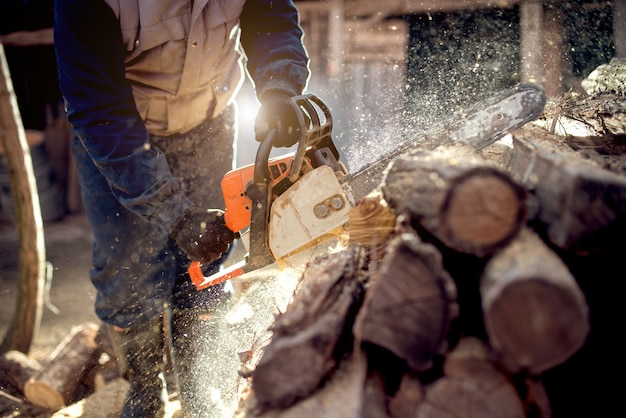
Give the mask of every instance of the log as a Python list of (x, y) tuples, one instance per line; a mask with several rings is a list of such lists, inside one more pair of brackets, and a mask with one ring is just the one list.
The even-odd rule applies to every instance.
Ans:
[(483, 257), (503, 246), (515, 236), (526, 220), (525, 190), (504, 171), (482, 158), (475, 149), (467, 145), (458, 144), (451, 146), (440, 147), (431, 152), (421, 151), (397, 159), (390, 165), (382, 187), (383, 196), (396, 214), (407, 213), (412, 221), (446, 246), (456, 251)]
[(444, 365), (444, 376), (427, 385), (423, 402), (419, 405), (416, 414), (407, 416), (407, 418), (455, 418), (492, 417), (525, 418), (524, 408), (515, 388), (510, 381), (487, 357), (487, 347), (481, 342), (475, 338), (468, 337), (460, 340), (457, 346), (447, 358)]
[(588, 307), (581, 289), (563, 261), (531, 230), (523, 230), (517, 238), (504, 249), (494, 255), (486, 265), (481, 279), (480, 288), (486, 330), (490, 344), (503, 366), (513, 373), (523, 371), (533, 374), (539, 374), (563, 362), (582, 347), (589, 333)]
[(0, 369), (2, 372), (0, 375), (0, 387), (5, 391), (11, 394), (23, 393), (25, 384), (33, 376), (41, 369), (41, 364), (36, 360), (17, 350), (12, 350), (5, 353), (0, 356)]
[(18, 31), (0, 35), (0, 42), (5, 46), (18, 46), (20, 47), (38, 45), (51, 45), (54, 43), (53, 36), (53, 28), (46, 28), (32, 31)]
[(545, 236), (550, 243), (562, 249), (583, 252), (598, 251), (616, 244), (621, 246), (622, 238), (626, 232), (626, 177), (604, 169), (596, 164), (580, 158), (573, 152), (564, 152), (562, 147), (557, 147), (549, 134), (539, 129), (524, 129), (513, 133), (513, 152), (509, 165), (509, 170), (538, 200), (538, 212), (533, 220), (537, 224), (536, 229)]
[(47, 362), (38, 373), (26, 382), (24, 392), (26, 399), (33, 404), (53, 410), (58, 410), (72, 402), (75, 391), (79, 389), (84, 379), (97, 364), (97, 356), (99, 352), (95, 340), (99, 327), (90, 323), (85, 323), (73, 329), (71, 333), (61, 342), (51, 354)]
[(349, 236), (349, 243), (363, 245), (368, 252), (370, 259), (378, 261), (381, 258), (387, 243), (395, 228), (396, 218), (383, 198), (380, 191), (374, 191), (357, 202), (354, 208), (351, 209), (348, 214)]
[(295, 294), (292, 302), (284, 313), (277, 317), (272, 330), (272, 337), (252, 374), (251, 388), (255, 395), (260, 410), (287, 406), (316, 391), (331, 371), (337, 367), (338, 360), (345, 354), (352, 351), (352, 339), (351, 330), (356, 312), (361, 305), (366, 265), (365, 251), (361, 246), (353, 245), (342, 251), (329, 255), (322, 256), (312, 261), (303, 275), (301, 285)]
[(451, 323), (458, 313), (458, 307), (456, 303), (456, 289), (452, 280), (442, 266), (440, 253), (431, 245), (419, 242), (414, 234), (404, 233), (393, 239), (381, 264), (379, 272), (373, 277), (362, 307), (357, 316), (354, 331), (356, 342), (373, 344), (388, 350), (396, 356), (407, 362), (408, 366), (415, 371), (425, 370), (431, 366), (434, 355), (441, 350)]
[(310, 418), (327, 417), (362, 418), (364, 389), (364, 383), (366, 379), (367, 365), (365, 357), (361, 355), (354, 355), (350, 354), (345, 357), (331, 374), (325, 384), (318, 390), (298, 402), (285, 408), (267, 409), (260, 411), (255, 406), (256, 402), (254, 391), (246, 400), (246, 404), (235, 413), (233, 418), (243, 418), (253, 416), (257, 418)]
[(12, 395), (1, 390), (0, 391), (0, 416), (4, 418), (15, 417), (38, 417), (44, 418), (49, 415), (49, 411), (26, 402), (22, 397)]
[(117, 418), (122, 410), (129, 387), (129, 383), (124, 379), (119, 377), (106, 384), (103, 388), (80, 400), (59, 410), (52, 414), (51, 418), (72, 418), (76, 417), (87, 418)]

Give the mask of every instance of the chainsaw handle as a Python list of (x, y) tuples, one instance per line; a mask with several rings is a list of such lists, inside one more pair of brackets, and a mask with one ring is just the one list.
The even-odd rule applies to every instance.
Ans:
[[(297, 148), (290, 172), (289, 179), (292, 183), (296, 181), (300, 175), (306, 151), (309, 147), (317, 145), (325, 139), (330, 137), (332, 129), (332, 116), (328, 107), (320, 98), (313, 94), (306, 94), (297, 96), (289, 97), (288, 102), (293, 109), (298, 121), (298, 127), (299, 137), (296, 142)], [(255, 159), (254, 170), (254, 184), (263, 187), (269, 183), (269, 161), (271, 152), (274, 146), (274, 142), (277, 133), (275, 129), (271, 129), (260, 143)]]
[(269, 161), (271, 152), (274, 144), (273, 144), (277, 133), (275, 129), (273, 129), (268, 132), (266, 136), (260, 144), (255, 158), (253, 182), (256, 186), (261, 186), (269, 184)]
[[(325, 103), (318, 97), (312, 94), (303, 94), (305, 95), (295, 96), (290, 98), (289, 103), (293, 108), (298, 119), (300, 136), (297, 142), (298, 146), (294, 159), (289, 177), (289, 179), (292, 183), (296, 181), (300, 175), (306, 151), (308, 147), (317, 145), (324, 139), (330, 136), (332, 129), (332, 117), (329, 109)], [(320, 116), (320, 112), (324, 117), (323, 121)], [(308, 119), (305, 119), (305, 114)], [(314, 106), (315, 104), (319, 110)]]

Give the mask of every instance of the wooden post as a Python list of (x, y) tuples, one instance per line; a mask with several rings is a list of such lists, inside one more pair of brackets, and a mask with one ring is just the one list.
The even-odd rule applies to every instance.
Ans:
[(626, 20), (626, 0), (613, 0), (613, 24), (615, 41), (616, 55), (617, 58), (626, 58), (626, 26), (624, 23)]
[(0, 42), (0, 138), (6, 156), (11, 177), (11, 191), (15, 203), (16, 223), (19, 230), (20, 243), (19, 254), (19, 285), (16, 310), (8, 331), (0, 347), (0, 353), (15, 350), (27, 353), (40, 324), (43, 302), (45, 275), (45, 244), (42, 219), (36, 182), (29, 148), (23, 127), (3, 47)]
[(520, 4), (521, 47), (521, 82), (533, 83), (544, 86), (542, 63), (543, 61), (542, 42), (543, 4), (539, 1), (528, 1)]
[(562, 9), (555, 7), (545, 9), (543, 31), (544, 29), (543, 56), (545, 56), (543, 74), (545, 82), (543, 87), (547, 97), (553, 97), (561, 95), (564, 91), (564, 80), (572, 76), (571, 65), (566, 57), (569, 52), (568, 49), (567, 30), (565, 26), (565, 14)]

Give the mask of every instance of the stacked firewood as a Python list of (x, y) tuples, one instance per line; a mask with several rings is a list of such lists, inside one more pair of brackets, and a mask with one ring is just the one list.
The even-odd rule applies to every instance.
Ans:
[[(460, 144), (417, 150), (391, 162), (379, 187), (353, 207), (345, 244), (311, 262), (304, 271), (290, 305), (273, 322), (269, 344), (241, 354), (241, 401), (235, 416), (270, 418), (349, 417), (413, 418), (436, 417), (552, 417), (611, 416), (621, 409), (621, 385), (613, 383), (622, 370), (621, 337), (624, 237), (626, 233), (626, 102), (623, 96), (607, 93), (583, 98), (570, 94), (548, 103), (543, 117), (479, 152)], [(43, 364), (20, 352), (8, 352), (0, 356), (0, 416), (61, 417), (117, 417), (129, 384), (120, 375), (101, 327), (85, 323), (73, 330)]]
[[(391, 162), (378, 189), (358, 203), (350, 215), (349, 235), (343, 248), (309, 262), (291, 304), (274, 321), (271, 340), (245, 375), (248, 379), (237, 416), (257, 416), (265, 418), (307, 417), (509, 417), (594, 416), (610, 409), (612, 388), (602, 376), (614, 367), (612, 353), (615, 289), (623, 274), (616, 269), (626, 227), (626, 177), (614, 157), (605, 165), (574, 150), (581, 141), (555, 135), (549, 116), (523, 128), (480, 152), (460, 144), (428, 150), (416, 150)], [(592, 141), (624, 142), (624, 132), (604, 134)]]

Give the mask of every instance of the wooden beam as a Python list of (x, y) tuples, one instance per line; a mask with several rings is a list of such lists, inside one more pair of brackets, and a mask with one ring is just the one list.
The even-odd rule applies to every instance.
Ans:
[[(385, 2), (378, 0), (345, 0), (342, 2), (347, 16), (358, 17), (383, 18), (396, 15), (432, 13), (441, 12), (449, 12), (459, 10), (467, 10), (487, 8), (504, 8), (511, 7), (523, 1), (521, 0), (429, 0), (389, 0)], [(322, 10), (328, 10), (328, 1), (298, 1), (297, 6), (300, 11), (321, 9)]]

